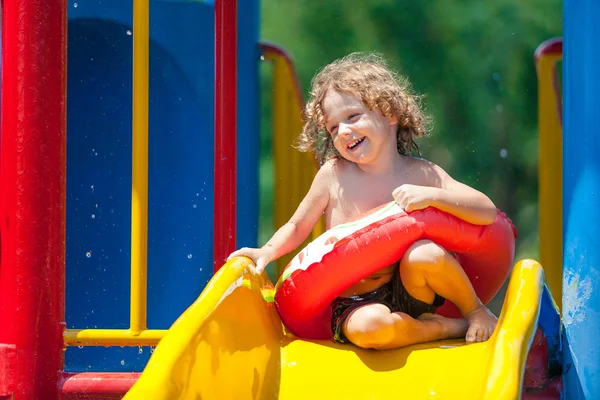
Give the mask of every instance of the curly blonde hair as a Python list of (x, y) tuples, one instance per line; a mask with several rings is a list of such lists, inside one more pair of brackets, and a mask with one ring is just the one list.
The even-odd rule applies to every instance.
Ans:
[(297, 149), (314, 152), (320, 165), (327, 160), (340, 157), (325, 126), (325, 118), (323, 110), (323, 101), (328, 90), (354, 94), (371, 110), (378, 109), (385, 117), (394, 117), (398, 118), (397, 141), (397, 152), (405, 156), (414, 150), (420, 153), (414, 138), (425, 136), (428, 131), (430, 120), (420, 107), (420, 97), (413, 93), (407, 80), (391, 70), (382, 56), (374, 53), (353, 53), (326, 66), (312, 78), (309, 99), (304, 110), (305, 123), (301, 133), (297, 140)]

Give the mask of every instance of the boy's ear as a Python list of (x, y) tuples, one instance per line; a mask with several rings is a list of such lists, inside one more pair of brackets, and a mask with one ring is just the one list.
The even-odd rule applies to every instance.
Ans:
[(398, 125), (398, 120), (397, 116), (393, 115), (392, 115), (388, 117), (387, 116), (388, 122), (389, 120), (390, 125)]

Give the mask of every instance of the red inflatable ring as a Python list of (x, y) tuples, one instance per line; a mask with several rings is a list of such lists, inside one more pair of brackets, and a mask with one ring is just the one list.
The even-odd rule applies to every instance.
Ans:
[[(438, 244), (454, 254), (464, 269), (482, 302), (487, 304), (499, 290), (505, 281), (513, 262), (517, 232), (510, 219), (499, 211), (494, 224), (482, 226), (472, 224), (434, 208), (428, 208), (407, 214), (393, 202), (378, 209), (360, 220), (334, 227), (317, 238), (296, 255), (286, 268), (276, 286), (275, 303), (283, 322), (294, 335), (307, 339), (328, 339), (332, 337), (331, 324), (331, 302), (341, 293), (355, 283), (382, 268), (399, 260), (410, 245), (418, 240), (428, 239)], [(438, 314), (458, 318), (460, 314), (454, 304), (447, 302), (438, 309)]]

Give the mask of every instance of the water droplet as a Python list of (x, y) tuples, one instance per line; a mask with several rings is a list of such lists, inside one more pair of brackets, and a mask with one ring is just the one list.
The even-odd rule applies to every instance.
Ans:
[(81, 345), (80, 346), (79, 344), (78, 349), (82, 349), (85, 347)]
[(261, 55), (260, 58), (261, 61), (264, 61), (265, 59), (264, 55)]
[(96, 216), (94, 215), (96, 214), (92, 214), (91, 217), (93, 219), (95, 219)]
[(143, 349), (140, 345), (138, 349), (138, 354), (142, 354), (143, 353)]
[(193, 208), (197, 208), (197, 204), (193, 204)]
[(191, 259), (193, 257), (192, 254), (188, 254), (187, 257), (189, 259)]
[(128, 30), (126, 31), (127, 35), (131, 36), (132, 35), (132, 31), (130, 30)]
[(73, 6), (75, 8), (79, 7), (78, 6), (78, 3), (74, 3)]
[(121, 365), (123, 365), (125, 364), (124, 360), (121, 360), (120, 364), (121, 362)]
[(154, 352), (155, 348), (156, 347), (151, 346), (150, 349), (150, 353), (152, 354)]
[(91, 257), (91, 251), (87, 251), (89, 252), (86, 252), (86, 257), (89, 258)]
[(199, 193), (196, 193), (197, 198), (199, 195)]
[(500, 157), (502, 158), (506, 158), (508, 154), (507, 150), (503, 148), (503, 149), (500, 150)]
[(500, 75), (497, 73), (493, 73), (492, 77), (494, 81), (499, 81), (500, 79)]
[(201, 271), (203, 271), (203, 268), (198, 269)]

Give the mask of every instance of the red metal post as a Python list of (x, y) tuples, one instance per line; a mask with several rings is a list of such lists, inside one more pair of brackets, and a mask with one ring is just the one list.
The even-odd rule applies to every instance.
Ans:
[[(561, 36), (556, 38), (552, 38), (545, 41), (538, 46), (534, 54), (534, 60), (536, 67), (541, 57), (549, 55), (561, 56), (563, 53), (563, 40)], [(559, 78), (560, 71), (557, 71), (557, 65), (554, 66), (553, 87), (554, 91), (556, 94), (556, 101), (557, 113), (562, 126), (562, 119), (563, 109), (562, 105), (561, 84)]]
[(120, 399), (126, 394), (140, 377), (142, 373), (112, 373), (108, 372), (102, 373), (91, 373), (64, 373), (58, 385), (62, 394), (62, 400), (91, 399)]
[(237, 103), (236, 99), (237, 91), (237, 0), (215, 0), (215, 90), (214, 181), (214, 244), (213, 248), (214, 272), (218, 270), (236, 245), (236, 139)]
[(7, 385), (0, 385), (16, 400), (59, 399), (57, 385), (63, 365), (64, 297), (65, 274), (66, 132), (66, 52), (67, 0), (4, 0), (4, 29), (2, 75), (2, 126), (0, 168), (0, 224), (1, 246), (0, 303), (0, 342), (14, 348), (13, 361), (4, 375)]

